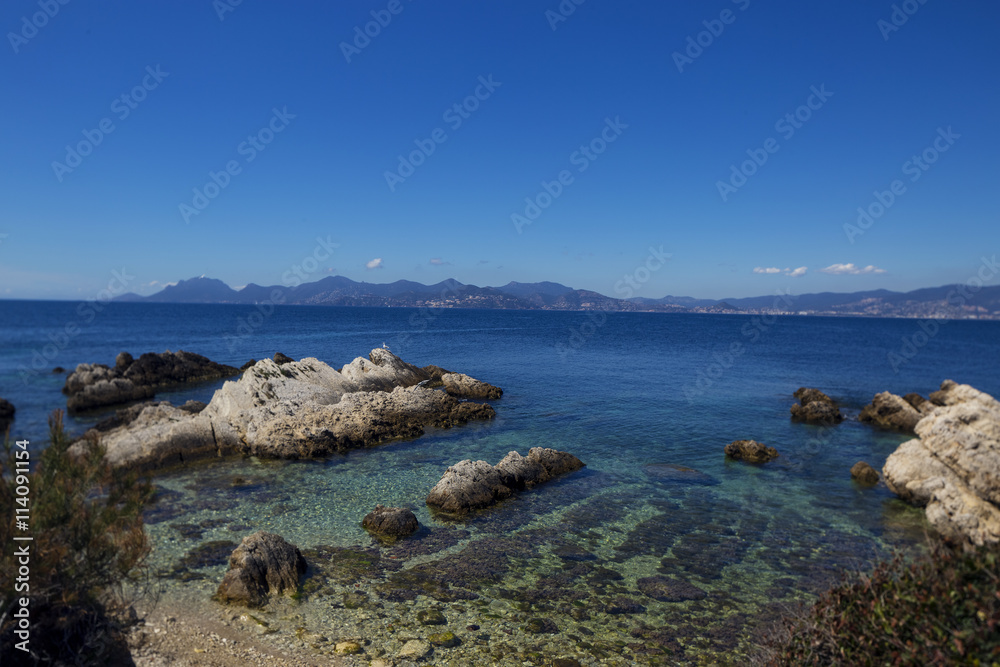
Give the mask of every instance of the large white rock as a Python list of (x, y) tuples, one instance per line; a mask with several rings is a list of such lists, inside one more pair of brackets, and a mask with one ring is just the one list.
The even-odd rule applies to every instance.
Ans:
[(925, 505), (927, 518), (937, 531), (952, 539), (965, 540), (977, 545), (1000, 542), (1000, 401), (967, 385), (960, 385), (947, 379), (930, 398), (940, 406), (922, 418), (914, 429), (919, 438), (905, 442), (887, 459), (883, 472), (887, 485), (903, 499), (918, 505)]

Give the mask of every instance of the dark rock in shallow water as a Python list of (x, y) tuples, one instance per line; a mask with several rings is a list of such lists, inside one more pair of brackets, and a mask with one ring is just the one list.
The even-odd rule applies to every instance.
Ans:
[(513, 450), (494, 467), (484, 461), (465, 460), (448, 468), (427, 497), (427, 504), (445, 512), (462, 513), (487, 507), (511, 496), (516, 489), (530, 489), (559, 475), (583, 468), (584, 464), (573, 455), (552, 449), (536, 447), (531, 449), (527, 457), (523, 457)]
[(554, 547), (553, 554), (565, 561), (589, 561), (596, 560), (597, 556), (576, 544), (570, 542)]
[(652, 480), (660, 482), (709, 486), (718, 484), (718, 481), (711, 476), (694, 469), (674, 464), (664, 463), (656, 463), (644, 465), (644, 470), (647, 476)]
[(758, 464), (767, 462), (779, 456), (776, 449), (753, 440), (738, 440), (731, 443), (725, 447), (725, 454), (729, 457), (738, 460), (743, 460), (749, 463)]
[(859, 483), (870, 486), (875, 485), (879, 482), (880, 477), (877, 471), (867, 463), (863, 461), (858, 461), (850, 470), (851, 477)]
[(700, 600), (707, 597), (707, 593), (701, 589), (689, 583), (664, 576), (653, 576), (638, 579), (637, 584), (639, 591), (651, 598), (665, 602), (678, 602), (690, 600)]
[(530, 634), (554, 634), (559, 632), (558, 626), (551, 620), (546, 618), (533, 618), (528, 620), (524, 627), (524, 631)]
[(280, 352), (276, 352), (273, 357), (273, 361), (280, 366), (286, 363), (294, 362), (294, 359)]
[(833, 400), (828, 395), (817, 389), (803, 387), (794, 392), (794, 397), (799, 400), (798, 404), (793, 405), (790, 410), (792, 420), (810, 423), (828, 425), (838, 423), (843, 420), (843, 416)]
[(395, 539), (408, 536), (417, 531), (420, 525), (416, 517), (410, 509), (397, 507), (391, 508), (378, 504), (375, 509), (364, 517), (362, 525), (367, 531), (378, 537), (383, 538)]
[(447, 621), (443, 613), (437, 609), (431, 609), (429, 610), (422, 610), (417, 613), (417, 621), (422, 625), (445, 625)]
[(635, 600), (627, 597), (620, 596), (610, 599), (604, 606), (603, 610), (605, 613), (614, 615), (642, 613), (646, 611), (645, 607)]
[(916, 425), (923, 415), (903, 398), (888, 392), (876, 394), (871, 403), (863, 408), (859, 418), (861, 422), (870, 423), (886, 429), (896, 430), (906, 433), (913, 433)]
[(216, 595), (219, 600), (254, 607), (263, 605), (270, 594), (279, 594), (286, 590), (297, 591), (299, 577), (306, 572), (306, 563), (299, 549), (276, 534), (259, 531), (244, 539), (231, 555), (229, 563), (230, 567), (218, 589)]
[(183, 351), (174, 353), (169, 351), (161, 354), (145, 353), (136, 361), (125, 351), (117, 356), (114, 369), (102, 364), (81, 364), (67, 377), (63, 392), (68, 395), (67, 406), (70, 411), (82, 411), (151, 398), (157, 390), (178, 384), (210, 380), (236, 375), (239, 371), (235, 368), (214, 362), (200, 355)]

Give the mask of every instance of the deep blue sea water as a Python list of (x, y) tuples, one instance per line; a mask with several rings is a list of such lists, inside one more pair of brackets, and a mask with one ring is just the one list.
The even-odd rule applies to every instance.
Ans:
[[(234, 366), (279, 352), (298, 358), (311, 355), (338, 367), (385, 343), (407, 362), (464, 372), (505, 389), (494, 420), (317, 462), (272, 462), (233, 458), (159, 476), (161, 499), (148, 518), (157, 568), (176, 575), (165, 583), (168, 594), (212, 608), (208, 597), (225, 569), (217, 559), (201, 567), (189, 559), (180, 578), (177, 563), (205, 543), (236, 541), (256, 528), (274, 530), (302, 548), (372, 546), (358, 521), (376, 503), (410, 506), (446, 549), (420, 555), (397, 555), (407, 573), (476, 562), (492, 574), (465, 584), (478, 598), (458, 601), (439, 592), (402, 603), (385, 594), (385, 571), (268, 609), (276, 640), (294, 642), (305, 633), (368, 638), (370, 655), (399, 650), (404, 630), (417, 637), (426, 629), (412, 621), (413, 607), (440, 606), (463, 644), (437, 654), (467, 664), (575, 657), (583, 664), (670, 664), (692, 660), (704, 650), (739, 656), (740, 642), (777, 603), (794, 601), (893, 547), (908, 547), (923, 539), (922, 511), (901, 504), (883, 487), (863, 490), (851, 481), (847, 470), (860, 459), (879, 467), (905, 436), (874, 430), (853, 419), (877, 391), (931, 393), (946, 377), (1000, 395), (1000, 322), (959, 321), (942, 323), (931, 337), (913, 320), (706, 315), (285, 307), (262, 313), (251, 306), (112, 304), (97, 312), (75, 303), (0, 301), (0, 394), (18, 407), (12, 435), (43, 447), (48, 412), (64, 405), (63, 376), (50, 370), (83, 362), (114, 363), (115, 354), (185, 349)], [(457, 526), (430, 515), (422, 500), (448, 465), (468, 457), (495, 463), (513, 448), (523, 453), (535, 445), (570, 451), (588, 463), (585, 470), (526, 494)], [(828, 430), (790, 422), (791, 393), (800, 386), (817, 386), (840, 402), (848, 420)], [(663, 602), (642, 594), (638, 580), (661, 575), (692, 584), (709, 594), (702, 600)], [(750, 437), (778, 448), (782, 458), (759, 468), (725, 460), (722, 450), (728, 441)], [(194, 397), (207, 402), (221, 382), (159, 395), (176, 403)], [(549, 617), (559, 631), (534, 635), (523, 630), (527, 619)], [(70, 429), (81, 430), (104, 415), (69, 418)], [(655, 464), (677, 464), (702, 473), (678, 474)], [(353, 593), (366, 596), (360, 605), (336, 602)], [(284, 605), (297, 605), (292, 623)], [(500, 556), (479, 564), (484, 552)]]

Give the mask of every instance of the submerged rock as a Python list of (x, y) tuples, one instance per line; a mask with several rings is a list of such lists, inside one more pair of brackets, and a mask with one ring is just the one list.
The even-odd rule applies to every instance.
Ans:
[(769, 447), (763, 444), (753, 440), (738, 440), (732, 442), (726, 446), (724, 450), (726, 455), (731, 458), (748, 462), (748, 463), (759, 464), (767, 462), (778, 457), (780, 455), (774, 447)]
[(375, 509), (364, 517), (362, 525), (367, 531), (379, 537), (392, 539), (409, 536), (417, 530), (420, 524), (412, 511), (408, 508), (388, 507), (378, 504)]
[(117, 356), (114, 369), (102, 364), (80, 364), (66, 379), (63, 391), (68, 397), (67, 406), (70, 411), (82, 411), (151, 398), (157, 390), (180, 384), (217, 379), (238, 374), (238, 369), (214, 362), (200, 355), (183, 351), (173, 352), (168, 351), (160, 354), (145, 353), (136, 361), (128, 352), (122, 352)]
[(241, 540), (241, 544), (233, 551), (229, 561), (229, 569), (215, 594), (220, 601), (255, 607), (263, 605), (270, 594), (279, 594), (287, 590), (297, 591), (299, 577), (306, 572), (306, 563), (298, 548), (288, 543), (280, 535), (259, 531)]
[(919, 421), (915, 428), (918, 438), (903, 443), (887, 459), (883, 472), (887, 486), (903, 499), (913, 504), (925, 506), (927, 519), (936, 530), (948, 539), (980, 545), (1000, 543), (1000, 401), (971, 387), (946, 380), (930, 398), (939, 407)]
[(707, 592), (689, 583), (665, 576), (652, 576), (638, 579), (637, 586), (640, 592), (647, 596), (660, 601), (669, 602), (678, 602), (690, 600), (700, 600), (707, 597)]
[(853, 465), (850, 471), (851, 477), (861, 484), (873, 486), (877, 484), (880, 478), (878, 472), (870, 465), (866, 462), (860, 461)]
[(515, 490), (528, 489), (562, 474), (580, 469), (585, 465), (573, 455), (548, 448), (535, 447), (529, 450), (528, 457), (523, 457), (515, 451), (510, 452), (494, 467), (484, 461), (464, 460), (448, 468), (427, 497), (427, 504), (440, 510), (452, 513), (464, 513), (474, 509), (485, 508), (511, 496)]
[(907, 433), (913, 433), (916, 425), (923, 415), (908, 402), (901, 397), (887, 392), (883, 392), (875, 395), (872, 402), (864, 407), (859, 416), (859, 420), (866, 423), (870, 423), (883, 428), (901, 431)]
[[(474, 420), (491, 419), (496, 413), (490, 405), (461, 400), (446, 393), (418, 385), (432, 377), (429, 372), (400, 360), (386, 349), (374, 349), (368, 359), (359, 357), (339, 371), (316, 359), (310, 358), (280, 364), (266, 358), (246, 370), (238, 381), (228, 381), (215, 394), (208, 406), (194, 414), (193, 406), (180, 410), (165, 403), (143, 406), (104, 429), (101, 436), (109, 461), (146, 470), (204, 457), (238, 453), (276, 458), (317, 457), (403, 438), (419, 437), (427, 426), (447, 428)], [(142, 362), (142, 358), (129, 364), (127, 373)]]
[(810, 423), (828, 425), (838, 423), (843, 420), (843, 416), (833, 400), (827, 395), (818, 389), (801, 387), (793, 395), (800, 402), (792, 406), (790, 410), (792, 420)]

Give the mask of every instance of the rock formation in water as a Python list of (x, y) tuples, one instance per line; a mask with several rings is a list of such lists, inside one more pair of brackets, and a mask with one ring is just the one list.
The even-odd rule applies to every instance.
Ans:
[(70, 411), (83, 411), (152, 398), (157, 390), (181, 384), (211, 380), (232, 376), (239, 373), (238, 369), (214, 362), (200, 355), (183, 351), (173, 352), (168, 351), (160, 354), (146, 353), (135, 359), (127, 352), (122, 352), (117, 356), (115, 366), (111, 368), (103, 364), (81, 364), (67, 377), (63, 390), (67, 397), (67, 406)]
[(880, 479), (878, 472), (869, 464), (863, 461), (859, 461), (851, 467), (850, 472), (851, 478), (863, 485), (870, 486), (876, 485)]
[(451, 395), (461, 397), (487, 400), (500, 399), (503, 393), (501, 389), (492, 385), (482, 382), (464, 374), (454, 373), (445, 373), (440, 377), (446, 392)]
[(430, 506), (449, 513), (465, 513), (471, 510), (484, 508), (510, 497), (516, 490), (532, 488), (557, 476), (583, 468), (585, 464), (571, 454), (548, 448), (535, 447), (529, 450), (528, 456), (524, 457), (512, 450), (495, 467), (484, 461), (464, 460), (448, 468), (440, 480), (429, 493), (426, 503)]
[(380, 504), (363, 518), (362, 525), (368, 532), (380, 538), (394, 539), (409, 536), (418, 530), (420, 524), (412, 511), (408, 508), (386, 507)]
[[(889, 392), (882, 392), (874, 396), (872, 403), (865, 406), (859, 416), (861, 422), (870, 423), (885, 429), (896, 430), (906, 433), (913, 433), (917, 422), (928, 412), (921, 412), (911, 403), (912, 397), (921, 398), (918, 394), (907, 394), (908, 400)], [(930, 402), (917, 403), (929, 411), (935, 407)]]
[(433, 378), (432, 373), (402, 361), (386, 349), (374, 349), (368, 359), (359, 357), (338, 371), (312, 357), (279, 365), (266, 358), (245, 371), (239, 381), (230, 381), (217, 391), (207, 407), (197, 412), (163, 403), (130, 407), (116, 415), (118, 423), (107, 424), (100, 436), (112, 465), (151, 469), (204, 457), (237, 453), (282, 458), (317, 457), (397, 439), (421, 436), (428, 425), (444, 428), (495, 416), (495, 410), (488, 405), (461, 400), (442, 391), (418, 385)]
[(902, 443), (884, 464), (883, 473), (887, 486), (904, 500), (926, 507), (927, 520), (947, 539), (979, 545), (1000, 542), (1000, 401), (971, 387), (946, 380), (930, 399), (937, 407), (920, 419), (915, 428), (918, 438)]
[(280, 594), (285, 591), (296, 592), (299, 578), (307, 570), (306, 562), (298, 548), (284, 540), (280, 535), (259, 531), (244, 538), (241, 543), (233, 552), (229, 560), (229, 568), (215, 595), (219, 601), (254, 607), (263, 606), (271, 594)]
[(741, 460), (755, 464), (762, 464), (778, 457), (780, 455), (774, 447), (769, 447), (763, 444), (753, 440), (738, 440), (730, 443), (724, 449), (726, 456), (737, 460)]
[(818, 389), (802, 387), (792, 394), (799, 402), (791, 407), (790, 411), (792, 420), (824, 425), (836, 424), (843, 420), (843, 416), (834, 401), (827, 395)]

